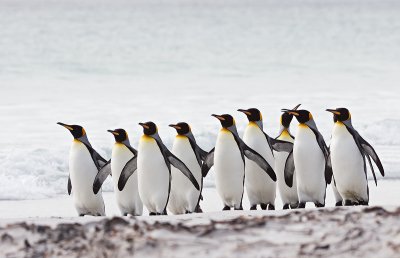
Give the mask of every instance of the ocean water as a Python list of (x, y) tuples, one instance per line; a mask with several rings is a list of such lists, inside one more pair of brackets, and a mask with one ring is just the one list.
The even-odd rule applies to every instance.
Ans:
[[(328, 143), (332, 126), (332, 118), (325, 108), (348, 107), (352, 114), (354, 126), (376, 149), (382, 160), (388, 178), (400, 178), (400, 108), (399, 104), (400, 92), (400, 2), (381, 0), (301, 0), (251, 0), (247, 1), (231, 0), (113, 0), (0, 0), (0, 199), (29, 199), (46, 198), (65, 193), (68, 173), (68, 151), (73, 137), (55, 122), (75, 123), (85, 127), (92, 145), (105, 157), (109, 158), (113, 140), (106, 130), (121, 127), (128, 130), (132, 143), (135, 147), (142, 132), (137, 122), (152, 120), (158, 124), (161, 136), (167, 145), (171, 146), (175, 133), (167, 124), (182, 121), (189, 122), (200, 145), (206, 149), (212, 149), (219, 127), (218, 121), (209, 115), (213, 113), (230, 113), (235, 116), (240, 134), (246, 125), (244, 114), (235, 111), (239, 108), (258, 107), (263, 113), (265, 129), (272, 137), (278, 133), (280, 108), (289, 108), (299, 103), (312, 112), (319, 127)], [(213, 172), (205, 181), (207, 186), (213, 187)], [(104, 188), (111, 190), (109, 180)], [(294, 121), (292, 131), (297, 129)]]

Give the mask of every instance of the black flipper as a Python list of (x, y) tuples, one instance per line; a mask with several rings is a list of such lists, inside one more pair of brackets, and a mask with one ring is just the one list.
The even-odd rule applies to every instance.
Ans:
[(190, 144), (195, 154), (197, 160), (200, 166), (202, 166), (202, 163), (205, 159), (208, 153), (199, 147), (195, 141), (195, 140), (190, 137), (188, 137)]
[[(330, 152), (329, 152), (328, 156), (325, 167), (325, 179), (327, 184), (330, 184), (332, 182), (333, 172), (332, 168)], [(327, 150), (329, 151), (329, 149)]]
[(215, 148), (213, 148), (207, 155), (202, 165), (202, 176), (205, 178), (211, 168), (214, 164), (214, 156)]
[(93, 185), (93, 190), (94, 194), (97, 194), (99, 191), (102, 185), (106, 179), (111, 173), (111, 158), (98, 172), (95, 178)]
[(371, 160), (370, 156), (366, 155), (367, 159), (371, 169), (371, 171), (373, 175), (374, 180), (377, 187), (377, 180), (376, 176)]
[(71, 195), (72, 190), (72, 186), (70, 176), (68, 178), (68, 183), (67, 187), (68, 191), (68, 194)]
[(88, 149), (94, 163), (98, 170), (99, 170), (108, 162), (103, 157), (88, 144), (82, 141), (81, 141), (87, 148)]
[(285, 183), (288, 185), (286, 186), (292, 187), (293, 185), (293, 179), (295, 168), (294, 162), (293, 149), (289, 154), (287, 158), (285, 164), (284, 173)]
[(170, 166), (171, 164), (176, 168), (182, 172), (191, 182), (197, 190), (200, 190), (200, 187), (196, 179), (193, 175), (189, 169), (183, 162), (167, 149), (167, 147), (163, 144), (161, 140), (159, 139), (154, 138), (159, 146), (160, 150), (163, 155), (164, 159), (169, 170), (170, 170)]
[(233, 134), (235, 137), (237, 142), (239, 142), (240, 146), (239, 146), (242, 151), (243, 149), (243, 153), (246, 157), (254, 162), (268, 174), (273, 181), (277, 181), (276, 175), (273, 169), (269, 163), (258, 153), (245, 144), (244, 141), (234, 134)]
[(129, 178), (137, 169), (137, 156), (134, 156), (128, 161), (122, 170), (118, 182), (118, 188), (121, 192), (123, 190)]
[(366, 166), (365, 156), (366, 156), (368, 161), (376, 184), (377, 184), (377, 181), (374, 169), (371, 161), (371, 157), (372, 159), (377, 166), (382, 176), (384, 176), (384, 170), (381, 162), (377, 154), (374, 149), (367, 141), (363, 139), (355, 129), (345, 124), (347, 129), (353, 137), (360, 152), (363, 157), (365, 173), (367, 173)]
[(264, 133), (267, 139), (272, 151), (272, 149), (278, 152), (291, 152), (293, 148), (293, 143), (276, 139), (273, 138)]
[(317, 142), (324, 156), (325, 160), (325, 179), (327, 184), (329, 184), (331, 183), (332, 175), (332, 170), (331, 166), (328, 165), (330, 157), (329, 150), (322, 135), (318, 130), (311, 127), (309, 127), (314, 133), (316, 137)]
[(163, 151), (171, 165), (172, 165), (183, 173), (191, 182), (197, 190), (200, 190), (200, 187), (196, 179), (193, 175), (192, 173), (186, 165), (177, 157), (172, 153), (164, 146), (164, 150)]

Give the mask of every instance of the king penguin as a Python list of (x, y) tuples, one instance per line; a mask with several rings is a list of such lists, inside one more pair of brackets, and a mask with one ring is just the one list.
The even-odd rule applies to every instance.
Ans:
[(171, 170), (171, 190), (170, 197), (167, 208), (172, 214), (181, 214), (197, 212), (201, 211), (199, 204), (201, 196), (201, 192), (203, 185), (203, 178), (201, 172), (201, 165), (207, 154), (207, 152), (200, 148), (197, 144), (190, 127), (187, 123), (181, 121), (180, 123), (168, 125), (171, 127), (175, 128), (177, 132), (172, 149), (172, 153), (178, 157), (183, 162), (184, 162), (193, 174), (200, 187), (200, 191), (196, 189), (190, 181), (177, 169), (173, 167)]
[(322, 135), (318, 130), (312, 115), (308, 110), (285, 110), (282, 111), (295, 116), (299, 123), (294, 143), (293, 150), (288, 156), (285, 166), (285, 181), (290, 188), (293, 184), (293, 179), (294, 169), (296, 169), (297, 190), (299, 199), (299, 208), (305, 208), (306, 202), (313, 202), (316, 207), (325, 207), (326, 185), (330, 183), (332, 176), (331, 170), (328, 166), (328, 162), (329, 152)]
[[(299, 200), (297, 190), (297, 185), (296, 174), (294, 170), (293, 182), (292, 187), (288, 187), (286, 183), (285, 184), (284, 173), (285, 163), (289, 153), (287, 152), (275, 152), (275, 171), (277, 174), (278, 179), (277, 181), (278, 185), (278, 189), (280, 194), (283, 205), (283, 209), (297, 208)], [(280, 118), (280, 128), (279, 133), (276, 139), (287, 142), (292, 144), (293, 149), (294, 136), (290, 132), (290, 124), (294, 116), (287, 113), (283, 113)], [(297, 106), (292, 110), (297, 110)]]
[(127, 181), (132, 174), (137, 170), (139, 195), (143, 203), (149, 211), (149, 215), (167, 215), (167, 205), (170, 197), (171, 177), (171, 164), (182, 172), (191, 182), (198, 191), (200, 191), (200, 187), (192, 173), (183, 162), (169, 151), (163, 143), (159, 135), (156, 124), (152, 122), (139, 123), (143, 128), (143, 136), (140, 138), (137, 158), (132, 159), (123, 170), (120, 176), (118, 184), (119, 190), (123, 190)]
[[(267, 209), (271, 210), (275, 210), (276, 186), (276, 182), (271, 179), (256, 163), (246, 160), (245, 167), (245, 185), (250, 205), (250, 210), (256, 210), (259, 204), (263, 210)], [(263, 121), (261, 112), (255, 108), (248, 109), (240, 109), (237, 111), (244, 113), (247, 117), (249, 121), (244, 133), (243, 140), (248, 146), (260, 154), (269, 164), (273, 165), (275, 162), (273, 151), (277, 141), (266, 134), (263, 130)], [(282, 142), (279, 144), (286, 144), (286, 142)], [(289, 144), (290, 149), (292, 144)]]
[(351, 115), (348, 109), (344, 108), (339, 108), (335, 109), (327, 109), (327, 111), (333, 113), (334, 119), (334, 125), (332, 134), (330, 150), (331, 152), (331, 162), (333, 174), (337, 189), (344, 201), (344, 205), (368, 205), (369, 201), (369, 195), (366, 160), (368, 160), (375, 182), (377, 183), (375, 174), (371, 159), (372, 159), (378, 168), (382, 176), (384, 176), (384, 170), (381, 162), (373, 147), (365, 140), (360, 135), (352, 126)]
[[(143, 212), (143, 206), (138, 191), (137, 174), (132, 175), (126, 183), (126, 185), (121, 192), (118, 188), (118, 180), (122, 171), (128, 163), (131, 160), (135, 159), (137, 155), (137, 151), (131, 146), (127, 132), (123, 129), (117, 129), (113, 130), (107, 130), (115, 137), (115, 143), (112, 149), (111, 161), (100, 170), (95, 179), (93, 186), (94, 193), (98, 192), (102, 184), (107, 177), (109, 172), (111, 172), (113, 180), (114, 188), (117, 204), (123, 216), (127, 216), (129, 214), (133, 216), (140, 216)], [(107, 167), (111, 165), (111, 169)]]
[(250, 161), (247, 162), (254, 162), (264, 170), (270, 177), (272, 181), (276, 181), (276, 176), (274, 171), (270, 164), (258, 153), (243, 142), (243, 141), (238, 135), (234, 118), (230, 115), (226, 114), (222, 115), (213, 115), (219, 120), (222, 126), (222, 128), (218, 134), (215, 148), (209, 152), (202, 167), (202, 173), (205, 177), (210, 169), (214, 164), (215, 168), (216, 185), (217, 191), (221, 198), (224, 206), (223, 210), (230, 210), (232, 206), (236, 210), (243, 210), (242, 201), (244, 189), (245, 175), (245, 155)]
[(108, 162), (98, 154), (92, 147), (88, 139), (85, 129), (78, 125), (70, 125), (58, 122), (58, 124), (66, 128), (73, 135), (74, 139), (70, 150), (69, 159), (68, 193), (73, 195), (74, 203), (79, 216), (89, 215), (96, 216), (105, 216), (105, 208), (101, 190), (96, 194), (93, 193), (92, 188), (93, 182), (98, 171)]

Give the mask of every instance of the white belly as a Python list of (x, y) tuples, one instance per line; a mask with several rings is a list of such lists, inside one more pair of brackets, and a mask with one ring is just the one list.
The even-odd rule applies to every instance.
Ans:
[(239, 148), (231, 132), (223, 128), (218, 135), (214, 155), (214, 165), (216, 180), (216, 188), (224, 204), (231, 207), (239, 208), (242, 202), (244, 178), (244, 165)]
[(366, 177), (364, 170), (364, 164), (362, 156), (352, 136), (347, 129), (342, 123), (335, 123), (333, 130), (331, 142), (331, 154), (332, 168), (336, 183), (337, 189), (344, 200), (359, 201), (368, 201), (368, 189)]
[(105, 215), (105, 211), (104, 202), (102, 196), (102, 191), (100, 191), (95, 195), (93, 192), (93, 183), (98, 171), (86, 146), (82, 143), (76, 140), (74, 140), (71, 147), (69, 161), (69, 167), (72, 189), (72, 193), (76, 209), (80, 215)]
[(154, 139), (143, 135), (139, 142), (138, 151), (138, 161), (137, 166), (139, 195), (144, 205), (145, 205), (149, 212), (163, 213), (168, 202), (170, 178), (169, 171), (159, 147)]
[[(187, 211), (190, 212), (194, 212), (198, 202), (200, 193), (193, 185), (187, 177), (183, 175), (181, 171), (172, 166), (171, 173), (172, 177), (171, 182), (171, 189), (170, 198), (168, 204), (168, 210), (174, 214), (183, 214)], [(172, 152), (175, 155), (187, 166), (194, 176), (199, 184), (200, 188), (202, 188), (202, 181), (201, 168), (197, 160), (194, 152), (187, 137), (181, 136), (177, 136), (174, 141)]]
[[(284, 175), (284, 171), (286, 160), (288, 156), (288, 152), (274, 152), (275, 156), (275, 172), (277, 175), (277, 180), (279, 192), (282, 200), (282, 204), (292, 204), (294, 205), (298, 203), (297, 184), (296, 175), (296, 171), (294, 174), (292, 187), (288, 187), (285, 182)], [(285, 132), (277, 139), (285, 141), (292, 142), (294, 141), (287, 132)]]
[[(245, 184), (249, 201), (251, 206), (259, 204), (270, 204), (274, 205), (275, 201), (276, 191), (276, 184), (265, 171), (260, 168), (256, 163), (246, 158), (245, 169)], [(251, 148), (257, 152), (274, 168), (274, 164), (275, 160), (268, 144), (268, 142), (264, 134), (261, 130), (256, 124), (250, 123), (247, 127), (245, 131), (243, 139), (246, 144)]]
[(293, 152), (296, 171), (297, 185), (298, 193), (300, 202), (318, 202), (324, 205), (325, 201), (326, 182), (325, 179), (325, 161), (324, 156), (317, 142), (314, 132), (308, 127), (300, 124), (295, 139)]
[(126, 214), (137, 215), (142, 215), (143, 210), (143, 206), (139, 196), (138, 188), (137, 171), (129, 178), (123, 190), (121, 192), (118, 188), (118, 181), (123, 168), (129, 160), (133, 157), (133, 153), (124, 145), (119, 143), (115, 143), (112, 152), (111, 164), (112, 176), (114, 187), (114, 191), (116, 198), (117, 203), (122, 215)]

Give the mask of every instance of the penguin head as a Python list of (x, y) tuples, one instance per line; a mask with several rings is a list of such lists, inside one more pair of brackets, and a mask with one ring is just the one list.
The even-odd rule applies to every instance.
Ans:
[(143, 133), (146, 135), (151, 136), (155, 134), (157, 134), (158, 130), (156, 124), (153, 122), (149, 121), (149, 122), (142, 123), (138, 123), (143, 127)]
[[(293, 118), (293, 115), (286, 112), (284, 112), (281, 116), (281, 126), (282, 126), (287, 129), (288, 129)], [(290, 110), (294, 111), (297, 111), (298, 107), (302, 104), (300, 104), (296, 105), (293, 109)], [(289, 110), (287, 109), (282, 109), (285, 110)]]
[(61, 125), (62, 126), (68, 130), (69, 130), (72, 135), (73, 135), (74, 139), (78, 139), (83, 137), (86, 136), (86, 132), (84, 128), (82, 126), (78, 125), (70, 125), (59, 122), (57, 124)]
[(220, 115), (212, 114), (212, 116), (216, 117), (220, 122), (223, 128), (229, 128), (233, 126), (235, 126), (235, 121), (234, 119), (231, 115), (227, 114)]
[(336, 109), (326, 109), (326, 111), (333, 113), (333, 116), (334, 122), (342, 122), (351, 121), (351, 115), (348, 109), (346, 108), (338, 108)]
[(281, 116), (281, 125), (286, 129), (288, 129), (290, 126), (290, 124), (293, 118), (293, 115), (292, 115), (288, 113), (283, 113)]
[(187, 123), (183, 122), (179, 122), (181, 123), (174, 124), (170, 124), (169, 126), (175, 128), (176, 130), (179, 135), (186, 135), (190, 133), (191, 132), (191, 128), (190, 127)]
[(300, 124), (305, 124), (311, 121), (313, 121), (313, 117), (311, 113), (309, 111), (305, 110), (285, 110), (285, 113), (287, 113), (290, 115), (294, 115)]
[(127, 140), (128, 140), (128, 136), (127, 132), (123, 129), (116, 129), (114, 130), (106, 130), (109, 132), (114, 136), (116, 142), (121, 143)]
[(255, 122), (262, 121), (262, 115), (260, 111), (256, 108), (252, 108), (248, 109), (238, 109), (237, 111), (244, 113), (247, 117), (250, 123), (251, 122)]

